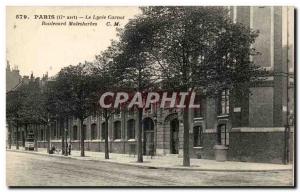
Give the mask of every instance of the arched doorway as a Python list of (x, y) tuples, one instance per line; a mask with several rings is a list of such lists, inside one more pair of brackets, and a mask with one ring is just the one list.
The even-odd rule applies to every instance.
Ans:
[(171, 121), (170, 122), (170, 153), (173, 154), (178, 154), (179, 142), (179, 122), (177, 118), (176, 118)]
[(143, 154), (146, 155), (153, 155), (154, 153), (154, 123), (152, 119), (150, 118), (145, 118), (143, 121), (144, 135), (143, 140), (144, 138), (143, 147)]

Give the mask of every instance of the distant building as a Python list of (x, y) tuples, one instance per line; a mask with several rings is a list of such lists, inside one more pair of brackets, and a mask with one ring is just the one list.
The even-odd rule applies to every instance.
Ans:
[(6, 72), (6, 92), (10, 91), (11, 90), (17, 86), (21, 81), (22, 78), (17, 67), (12, 69), (11, 68), (10, 63), (9, 65), (9, 61), (7, 61)]

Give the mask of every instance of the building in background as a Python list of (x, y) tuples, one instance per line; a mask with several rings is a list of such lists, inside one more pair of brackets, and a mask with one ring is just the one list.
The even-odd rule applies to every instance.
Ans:
[(21, 81), (22, 78), (17, 67), (11, 68), (9, 61), (7, 61), (6, 72), (6, 92), (10, 91), (11, 90), (17, 86)]

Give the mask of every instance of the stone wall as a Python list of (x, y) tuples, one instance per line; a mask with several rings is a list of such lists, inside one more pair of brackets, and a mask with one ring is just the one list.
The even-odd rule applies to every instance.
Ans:
[(284, 132), (231, 132), (230, 135), (230, 143), (228, 153), (228, 160), (240, 161), (255, 162), (278, 163), (283, 163), (284, 153)]

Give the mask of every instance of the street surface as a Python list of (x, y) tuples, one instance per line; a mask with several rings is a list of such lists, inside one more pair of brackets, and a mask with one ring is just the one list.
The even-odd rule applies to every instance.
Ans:
[(7, 160), (6, 165), (7, 186), (289, 186), (293, 185), (293, 171), (262, 172), (221, 172), (199, 171), (177, 170), (147, 169), (123, 165), (119, 165), (103, 162), (69, 159), (40, 155), (25, 153), (6, 151)]

